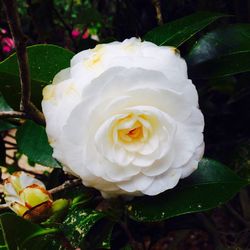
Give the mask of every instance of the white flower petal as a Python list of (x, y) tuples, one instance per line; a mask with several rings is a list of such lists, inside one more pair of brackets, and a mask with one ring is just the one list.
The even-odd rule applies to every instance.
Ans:
[(149, 195), (156, 195), (162, 192), (172, 188), (176, 186), (181, 176), (181, 170), (179, 169), (170, 169), (166, 172), (156, 177), (155, 178), (153, 182), (149, 187), (144, 190), (142, 190), (143, 193)]
[(162, 174), (168, 170), (171, 166), (175, 157), (174, 151), (172, 148), (164, 157), (160, 159), (155, 161), (152, 165), (147, 167), (148, 168), (143, 168), (142, 167), (141, 172), (147, 176), (157, 176)]
[(148, 177), (142, 174), (140, 174), (135, 176), (128, 181), (120, 182), (118, 184), (119, 187), (125, 191), (131, 193), (138, 191), (140, 191), (144, 190), (150, 186), (154, 180), (154, 178), (152, 177)]

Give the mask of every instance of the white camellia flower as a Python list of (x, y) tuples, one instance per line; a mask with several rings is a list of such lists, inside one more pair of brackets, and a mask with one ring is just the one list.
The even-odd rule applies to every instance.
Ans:
[(175, 186), (180, 178), (184, 178), (191, 174), (197, 167), (204, 150), (203, 134), (204, 122), (203, 116), (198, 107), (198, 95), (195, 87), (187, 76), (187, 69), (185, 61), (181, 58), (175, 48), (164, 46), (160, 47), (150, 42), (142, 42), (138, 39), (132, 38), (124, 41), (98, 45), (93, 49), (83, 51), (74, 56), (71, 62), (71, 67), (61, 71), (55, 77), (52, 84), (44, 87), (42, 106), (47, 125), (46, 129), (50, 143), (54, 150), (53, 156), (64, 165), (66, 170), (81, 178), (84, 185), (99, 189), (104, 197), (110, 197), (120, 195), (156, 195)]

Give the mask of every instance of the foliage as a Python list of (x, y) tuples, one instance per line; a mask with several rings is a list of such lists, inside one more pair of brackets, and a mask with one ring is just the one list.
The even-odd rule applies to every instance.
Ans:
[[(40, 105), (42, 98), (42, 88), (46, 85), (51, 83), (56, 73), (58, 73), (61, 69), (68, 68), (70, 60), (74, 54), (67, 50), (54, 45), (35, 45), (28, 48), (28, 53), (30, 69), (31, 81), (32, 95), (32, 100), (38, 105)], [(18, 107), (18, 103), (20, 98), (19, 85), (19, 77), (17, 61), (16, 54), (14, 53), (4, 61), (0, 63), (0, 83), (0, 90), (4, 95), (10, 105), (14, 108)]]
[(19, 152), (26, 155), (30, 161), (41, 164), (42, 165), (51, 167), (56, 168), (60, 167), (56, 160), (52, 158), (52, 149), (48, 142), (48, 140), (44, 127), (40, 126), (35, 123), (31, 121), (26, 121), (24, 125), (20, 126), (17, 131), (16, 136), (17, 146), (19, 150)]
[[(127, 201), (122, 199), (110, 200), (103, 200), (98, 192), (84, 187), (80, 189), (80, 196), (76, 188), (63, 190), (54, 196), (58, 198), (66, 198), (65, 210), (39, 224), (32, 223), (11, 213), (0, 213), (0, 249), (62, 249), (66, 245), (75, 248), (80, 247), (84, 249), (132, 249), (134, 243), (120, 236), (125, 232), (130, 239), (129, 231), (124, 225), (135, 223), (145, 223), (159, 221), (164, 221), (168, 219), (194, 213), (207, 211), (217, 207), (221, 207), (249, 184), (249, 163), (247, 158), (238, 158), (239, 148), (248, 154), (249, 150), (249, 129), (246, 125), (249, 117), (246, 108), (249, 104), (249, 97), (250, 63), (249, 59), (250, 47), (250, 24), (240, 24), (222, 25), (218, 22), (222, 19), (228, 19), (228, 15), (209, 12), (199, 12), (167, 23), (147, 32), (144, 38), (159, 45), (167, 45), (179, 47), (188, 64), (190, 78), (194, 80), (200, 94), (200, 104), (206, 118), (206, 129), (205, 136), (207, 144), (206, 155), (209, 159), (204, 159), (200, 162), (199, 167), (191, 176), (181, 181), (176, 188), (154, 197), (142, 197)], [(15, 157), (19, 157), (23, 154), (27, 155), (29, 161), (53, 168), (52, 174), (44, 174), (39, 177), (45, 181), (50, 180), (49, 187), (54, 187), (65, 180), (71, 179), (65, 174), (56, 176), (57, 171), (61, 171), (61, 166), (52, 156), (52, 149), (49, 144), (44, 127), (30, 120), (4, 118), (0, 118), (0, 164), (8, 169), (8, 165), (5, 159), (6, 155), (4, 138), (13, 128), (17, 128), (16, 139), (17, 150)], [(74, 53), (59, 46), (47, 44), (28, 46), (28, 52), (31, 80), (31, 100), (40, 108), (42, 87), (51, 83), (55, 74), (67, 67)], [(54, 1), (53, 11), (57, 10), (55, 23), (58, 23), (66, 29), (70, 28), (69, 33), (75, 28), (79, 28), (82, 34), (88, 28), (94, 36), (98, 34), (101, 40), (112, 40), (112, 31), (103, 31), (104, 27), (109, 27), (111, 21), (90, 1), (62, 1)], [(18, 108), (20, 96), (19, 77), (17, 58), (15, 53), (0, 63), (0, 112), (11, 111)], [(69, 47), (76, 51), (86, 47), (92, 47), (94, 43), (92, 38), (88, 37), (87, 42), (79, 37), (70, 43)], [(47, 1), (27, 1), (30, 9), (45, 6)], [(45, 42), (47, 34), (41, 27), (40, 39)], [(24, 13), (27, 6), (20, 0), (20, 12)], [(33, 20), (38, 24), (42, 20)], [(234, 153), (234, 159), (228, 153)], [(231, 169), (220, 162), (226, 163)], [(209, 158), (214, 158), (220, 161), (215, 161)], [(247, 211), (248, 207), (241, 210)], [(233, 121), (239, 119), (239, 123)]]

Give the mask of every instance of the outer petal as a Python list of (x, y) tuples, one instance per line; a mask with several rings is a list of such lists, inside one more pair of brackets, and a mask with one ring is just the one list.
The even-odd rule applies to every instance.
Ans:
[(172, 188), (176, 186), (181, 176), (181, 170), (179, 169), (170, 169), (166, 172), (156, 177), (155, 178), (153, 182), (149, 187), (142, 191), (144, 194), (151, 195), (156, 195), (162, 192)]

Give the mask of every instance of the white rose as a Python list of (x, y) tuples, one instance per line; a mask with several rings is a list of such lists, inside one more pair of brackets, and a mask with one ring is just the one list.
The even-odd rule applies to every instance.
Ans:
[(71, 67), (61, 71), (56, 75), (52, 84), (45, 87), (43, 93), (44, 98), (42, 104), (47, 124), (46, 129), (50, 143), (54, 150), (53, 156), (63, 164), (66, 170), (81, 178), (84, 185), (95, 188), (101, 191), (104, 197), (108, 197), (120, 195), (156, 195), (176, 186), (180, 178), (185, 178), (196, 169), (204, 151), (203, 133), (204, 123), (204, 118), (198, 107), (198, 95), (195, 87), (188, 78), (186, 64), (173, 47), (161, 47), (149, 42), (142, 42), (138, 39), (132, 38), (124, 41), (98, 45), (93, 49), (83, 51), (74, 56), (71, 62)]

